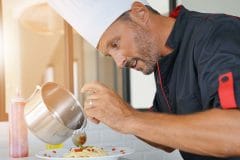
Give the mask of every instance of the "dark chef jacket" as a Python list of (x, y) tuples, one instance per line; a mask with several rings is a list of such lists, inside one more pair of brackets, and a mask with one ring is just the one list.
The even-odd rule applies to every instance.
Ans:
[[(152, 110), (156, 112), (162, 112), (176, 114), (188, 114), (213, 108), (230, 109), (238, 109), (240, 105), (240, 19), (236, 17), (222, 14), (206, 14), (189, 11), (182, 6), (173, 29), (167, 41), (167, 45), (174, 49), (172, 53), (160, 59), (156, 67), (154, 72), (157, 90), (155, 96)], [(180, 151), (180, 152), (184, 159), (189, 160), (210, 160), (221, 159), (219, 158), (209, 157), (196, 155)], [(224, 158), (228, 160), (240, 160), (240, 158)]]

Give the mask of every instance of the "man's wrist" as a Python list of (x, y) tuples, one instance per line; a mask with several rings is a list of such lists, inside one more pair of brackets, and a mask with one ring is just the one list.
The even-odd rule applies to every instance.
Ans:
[(126, 118), (124, 122), (124, 133), (131, 134), (135, 135), (137, 130), (138, 130), (140, 124), (140, 120), (142, 120), (138, 117), (140, 117), (141, 112), (140, 112), (136, 110), (137, 111), (135, 111), (130, 115), (127, 117)]

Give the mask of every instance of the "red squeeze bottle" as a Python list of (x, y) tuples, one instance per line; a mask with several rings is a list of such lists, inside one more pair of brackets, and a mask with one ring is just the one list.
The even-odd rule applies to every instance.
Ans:
[(26, 157), (28, 156), (28, 130), (25, 121), (24, 117), (24, 113), (25, 99), (21, 97), (20, 92), (17, 92), (17, 96), (16, 97), (11, 99), (11, 102), (9, 114), (9, 156), (13, 158), (17, 158)]

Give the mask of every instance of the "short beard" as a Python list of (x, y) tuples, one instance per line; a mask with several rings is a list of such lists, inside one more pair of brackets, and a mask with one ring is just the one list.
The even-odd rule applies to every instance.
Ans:
[(160, 58), (160, 55), (158, 51), (158, 47), (155, 45), (154, 40), (154, 39), (150, 37), (148, 33), (143, 29), (138, 26), (139, 27), (135, 28), (135, 32), (136, 34), (134, 40), (135, 38), (136, 47), (137, 45), (137, 50), (139, 54), (139, 58), (138, 59), (142, 61), (146, 65), (145, 69), (142, 70), (143, 74), (147, 75), (151, 74), (154, 70), (155, 67), (157, 63)]
[(120, 20), (129, 24), (129, 25), (135, 33), (135, 37), (134, 38), (136, 46), (137, 52), (139, 53), (139, 57), (133, 58), (133, 59), (142, 61), (146, 66), (144, 70), (144, 68), (141, 68), (141, 71), (146, 75), (150, 74), (153, 72), (156, 65), (158, 61), (161, 57), (158, 50), (158, 46), (156, 44), (155, 46), (154, 40), (144, 28), (143, 28), (136, 23), (130, 18), (129, 11), (128, 11), (123, 14), (123, 15), (119, 17), (119, 21)]

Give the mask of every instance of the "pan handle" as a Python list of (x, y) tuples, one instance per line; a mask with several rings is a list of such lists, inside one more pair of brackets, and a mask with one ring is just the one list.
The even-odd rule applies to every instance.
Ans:
[(32, 98), (34, 96), (41, 90), (41, 86), (37, 85), (35, 89), (31, 95), (27, 98), (26, 97), (25, 103), (29, 102)]

